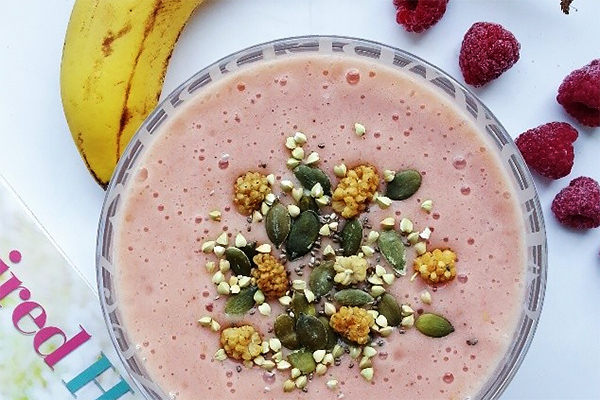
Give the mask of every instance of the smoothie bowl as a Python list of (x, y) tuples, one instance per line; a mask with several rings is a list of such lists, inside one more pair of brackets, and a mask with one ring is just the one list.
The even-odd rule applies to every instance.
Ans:
[(359, 39), (321, 36), (285, 39), (242, 50), (202, 70), (172, 93), (148, 118), (129, 145), (111, 181), (101, 217), (97, 256), (99, 291), (105, 317), (116, 348), (141, 393), (150, 399), (433, 399), (498, 398), (516, 373), (530, 344), (539, 318), (546, 280), (546, 240), (541, 210), (532, 179), (508, 133), (477, 98), (439, 69), (401, 50)]

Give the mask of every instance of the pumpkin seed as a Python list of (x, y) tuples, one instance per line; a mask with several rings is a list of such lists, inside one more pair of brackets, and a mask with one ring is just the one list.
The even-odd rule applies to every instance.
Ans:
[(334, 300), (340, 304), (344, 306), (363, 306), (370, 303), (374, 301), (374, 299), (371, 295), (360, 289), (345, 289), (338, 291), (334, 294)]
[(321, 169), (303, 164), (296, 166), (293, 172), (295, 176), (300, 182), (305, 189), (310, 190), (313, 188), (316, 183), (320, 183), (326, 195), (331, 195), (331, 185), (330, 181), (328, 177)]
[(454, 327), (452, 325), (448, 320), (441, 316), (436, 314), (430, 313), (423, 313), (416, 321), (415, 326), (419, 331), (427, 336), (436, 338), (440, 338), (446, 336), (454, 331)]
[(257, 292), (258, 288), (253, 286), (239, 290), (241, 291), (236, 295), (229, 297), (226, 303), (225, 308), (225, 313), (231, 315), (243, 315), (253, 307), (255, 303), (254, 298), (254, 294)]
[(397, 301), (392, 295), (388, 293), (384, 293), (382, 296), (377, 308), (379, 314), (384, 316), (387, 320), (388, 326), (396, 326), (400, 325), (402, 321), (402, 317), (401, 308)]
[(343, 248), (343, 255), (346, 256), (356, 255), (359, 251), (362, 240), (363, 230), (361, 222), (357, 219), (352, 219), (347, 221), (342, 230), (340, 234), (342, 244)]
[(300, 348), (300, 343), (297, 336), (295, 329), (295, 321), (292, 317), (287, 314), (281, 314), (275, 319), (274, 326), (274, 331), (275, 335), (282, 345), (291, 350), (294, 350)]
[(298, 202), (298, 206), (301, 212), (308, 211), (306, 210), (311, 210), (315, 212), (318, 212), (319, 208), (315, 200), (312, 196), (309, 196), (303, 195)]
[(325, 329), (326, 333), (326, 338), (325, 345), (322, 349), (328, 350), (332, 350), (335, 346), (337, 343), (337, 336), (335, 332), (329, 323), (329, 319), (325, 316), (321, 316), (317, 318), (319, 319), (319, 320), (323, 325)]
[(310, 303), (304, 293), (300, 292), (294, 292), (292, 299), (291, 306), (292, 311), (297, 319), (300, 315), (307, 314), (305, 315), (316, 316), (316, 308), (314, 304)]
[(323, 296), (330, 292), (334, 285), (333, 279), (335, 275), (334, 265), (334, 261), (327, 261), (314, 268), (311, 273), (309, 279), (309, 286), (311, 291), (317, 296)]
[(385, 230), (380, 233), (378, 240), (378, 245), (381, 252), (385, 258), (398, 274), (402, 275), (406, 275), (406, 258), (405, 247), (398, 233), (393, 230)]
[(284, 242), (290, 232), (291, 222), (291, 217), (287, 209), (287, 207), (280, 203), (275, 203), (269, 210), (265, 218), (265, 226), (268, 237), (275, 246), (278, 247)]
[(309, 374), (313, 372), (316, 368), (316, 363), (313, 357), (312, 352), (305, 349), (292, 353), (287, 356), (287, 361), (291, 364), (293, 368), (297, 368), (303, 374)]
[(257, 245), (257, 241), (252, 241), (254, 242), (250, 242), (243, 246), (235, 246), (237, 247), (243, 252), (244, 252), (250, 261), (252, 267), (256, 267), (255, 263), (253, 261), (253, 257), (258, 254), (258, 251), (256, 251)]
[(420, 188), (422, 181), (422, 175), (417, 171), (412, 169), (408, 169), (396, 173), (393, 180), (387, 183), (385, 195), (392, 200), (403, 200), (412, 196)]
[(307, 348), (313, 351), (325, 348), (327, 337), (327, 333), (323, 324), (319, 319), (311, 315), (302, 314), (297, 317), (296, 324), (296, 332), (300, 343)]
[(251, 274), (252, 265), (250, 260), (248, 256), (242, 250), (235, 247), (228, 247), (225, 251), (224, 255), (226, 259), (230, 264), (230, 268), (236, 276), (237, 275), (250, 276)]
[(289, 260), (294, 260), (308, 253), (319, 235), (320, 225), (316, 212), (310, 211), (304, 211), (299, 216), (292, 224), (286, 243), (286, 251)]

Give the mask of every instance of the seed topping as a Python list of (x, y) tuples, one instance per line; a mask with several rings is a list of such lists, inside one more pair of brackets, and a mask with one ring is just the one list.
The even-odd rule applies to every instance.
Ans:
[[(426, 219), (433, 206), (433, 199), (422, 200), (419, 207), (427, 213), (406, 214), (397, 201), (409, 198), (419, 190), (424, 175), (413, 169), (399, 170), (385, 169), (380, 177), (375, 166), (364, 163), (350, 169), (340, 160), (322, 160), (320, 154), (312, 149), (306, 134), (297, 132), (285, 140), (285, 146), (289, 151), (288, 176), (264, 175), (250, 170), (235, 179), (233, 202), (239, 213), (247, 217), (247, 232), (230, 233), (224, 226), (218, 237), (205, 239), (200, 248), (203, 256), (209, 258), (204, 265), (214, 284), (215, 300), (225, 298), (225, 328), (210, 315), (200, 316), (197, 325), (219, 334), (221, 346), (213, 357), (215, 361), (236, 360), (245, 366), (288, 376), (282, 379), (284, 392), (299, 390), (307, 392), (312, 381), (327, 375), (327, 388), (334, 390), (340, 386), (332, 373), (345, 356), (350, 358), (349, 368), (358, 368), (365, 381), (372, 381), (376, 372), (379, 348), (395, 338), (394, 331), (403, 332), (414, 327), (428, 337), (441, 338), (455, 331), (449, 320), (437, 314), (417, 312), (410, 305), (398, 302), (393, 287), (398, 279), (407, 279), (408, 286), (418, 276), (434, 287), (455, 277), (456, 254), (450, 249), (427, 250), (427, 244), (433, 236), (435, 223)], [(240, 316), (248, 320), (254, 318), (273, 319), (265, 338), (250, 324), (240, 325)], [(373, 207), (388, 210), (390, 216), (380, 221), (368, 221), (368, 210)], [(431, 292), (419, 290), (414, 296), (427, 306), (432, 305)], [(414, 276), (410, 279), (405, 278), (407, 258), (413, 263)], [(208, 215), (214, 222), (226, 222), (218, 209)], [(263, 223), (263, 237), (255, 242), (252, 236)], [(354, 127), (358, 137), (366, 133), (365, 126), (357, 123)], [(334, 189), (329, 177), (338, 178)], [(381, 181), (385, 191), (377, 192)]]

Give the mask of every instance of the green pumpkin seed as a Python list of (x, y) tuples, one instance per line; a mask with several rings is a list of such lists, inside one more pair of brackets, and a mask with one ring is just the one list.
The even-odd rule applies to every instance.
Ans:
[(380, 301), (377, 308), (378, 312), (382, 315), (386, 317), (389, 326), (399, 326), (402, 321), (402, 317), (401, 308), (397, 301), (392, 295), (388, 293), (384, 293), (381, 297)]
[(301, 212), (303, 212), (309, 210), (316, 212), (318, 212), (319, 211), (319, 207), (313, 197), (304, 195), (306, 196), (301, 197), (297, 204)]
[(335, 275), (334, 265), (334, 261), (328, 261), (321, 264), (313, 269), (310, 275), (308, 284), (311, 291), (317, 296), (323, 296), (330, 292), (334, 288), (334, 283), (333, 279)]
[(415, 323), (415, 327), (422, 333), (429, 337), (440, 338), (448, 335), (454, 331), (454, 327), (452, 325), (448, 320), (441, 316), (436, 314), (429, 313), (425, 313), (418, 317)]
[(300, 182), (305, 189), (311, 190), (316, 183), (320, 183), (323, 189), (325, 195), (331, 195), (331, 185), (330, 181), (328, 177), (321, 169), (302, 164), (295, 168), (293, 172), (296, 177)]
[(326, 345), (327, 333), (324, 326), (319, 319), (311, 315), (302, 314), (296, 318), (296, 332), (300, 343), (305, 347), (313, 351), (323, 349)]
[(301, 371), (301, 373), (306, 375), (312, 373), (316, 368), (316, 363), (313, 357), (312, 352), (305, 349), (292, 353), (287, 356), (287, 360), (293, 368), (296, 368)]
[(305, 315), (316, 316), (316, 309), (315, 304), (309, 303), (304, 293), (298, 292), (294, 292), (293, 297), (292, 295), (291, 309), (297, 319), (300, 315), (307, 314)]
[(360, 289), (354, 289), (345, 289), (338, 291), (334, 294), (334, 300), (340, 304), (344, 306), (363, 306), (367, 304), (371, 303), (375, 300), (371, 295)]
[(380, 233), (378, 240), (378, 246), (381, 252), (387, 261), (399, 275), (406, 275), (406, 259), (405, 246), (397, 232), (393, 230), (385, 230)]
[(235, 247), (228, 247), (225, 251), (224, 255), (226, 259), (230, 263), (230, 267), (234, 274), (237, 275), (250, 276), (251, 274), (252, 265), (250, 260), (246, 254), (242, 250)]
[(321, 316), (317, 318), (319, 319), (319, 320), (323, 325), (324, 327), (326, 332), (326, 336), (325, 347), (322, 347), (326, 350), (332, 350), (335, 346), (337, 343), (337, 335), (336, 333), (330, 325), (329, 323), (329, 319), (327, 317)]
[(225, 308), (225, 313), (231, 315), (243, 315), (253, 307), (255, 303), (254, 296), (258, 289), (257, 287), (252, 286), (243, 289), (236, 295), (229, 297), (226, 303)]
[(274, 331), (275, 335), (280, 341), (282, 345), (291, 350), (296, 350), (301, 346), (295, 331), (295, 321), (292, 317), (287, 314), (281, 314), (275, 319), (274, 326)]
[(319, 235), (320, 225), (317, 214), (312, 211), (303, 211), (296, 220), (293, 221), (286, 243), (286, 249), (288, 260), (294, 260), (308, 253)]
[(278, 202), (270, 208), (265, 217), (265, 226), (268, 237), (275, 246), (278, 247), (284, 242), (290, 232), (291, 224), (291, 218), (286, 206), (285, 206)]
[(392, 200), (403, 200), (412, 196), (420, 188), (422, 181), (422, 176), (418, 171), (411, 169), (397, 172), (393, 180), (387, 184), (385, 195)]
[(257, 243), (258, 242), (254, 241), (249, 243), (242, 247), (238, 247), (248, 258), (253, 268), (256, 267), (256, 266), (253, 260), (253, 257), (259, 253), (256, 251)]
[(353, 219), (346, 222), (340, 234), (342, 244), (343, 248), (343, 255), (346, 256), (356, 255), (360, 248), (362, 242), (363, 230), (361, 222), (357, 219)]

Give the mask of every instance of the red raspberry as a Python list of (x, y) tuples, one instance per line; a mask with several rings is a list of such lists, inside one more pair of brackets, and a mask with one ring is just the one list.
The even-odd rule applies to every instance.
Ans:
[(497, 78), (503, 73), (512, 67), (519, 59), (520, 44), (513, 34), (498, 24), (486, 22), (477, 22), (466, 32), (462, 44), (459, 59), (459, 63), (465, 82), (476, 87), (482, 86), (487, 83)]
[(449, 0), (392, 0), (397, 10), (396, 19), (397, 23), (401, 25), (409, 32), (421, 32), (436, 24), (444, 15)]
[(552, 179), (558, 179), (570, 174), (573, 165), (574, 157), (573, 143), (578, 138), (578, 134), (577, 130), (567, 123), (561, 122), (552, 122), (526, 131), (517, 137), (515, 142), (528, 166), (539, 174)]
[(585, 126), (600, 127), (600, 59), (595, 59), (587, 65), (570, 73), (563, 81), (558, 90), (557, 100), (572, 117)]
[(551, 208), (555, 216), (559, 222), (570, 227), (578, 229), (585, 229), (596, 228), (600, 226), (600, 187), (597, 181), (588, 177), (580, 177), (571, 181), (568, 187), (561, 190), (554, 199)]

